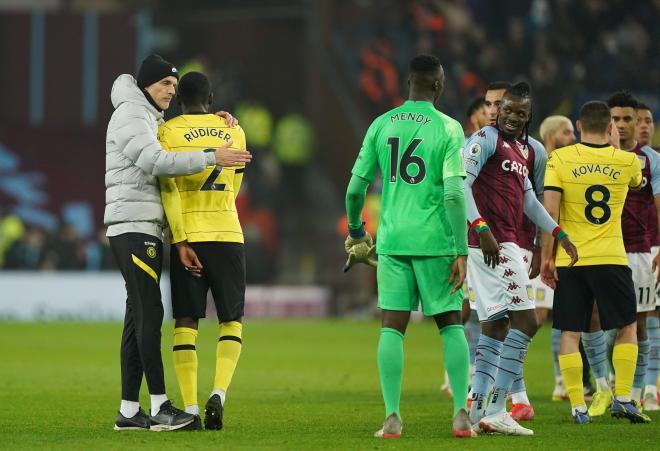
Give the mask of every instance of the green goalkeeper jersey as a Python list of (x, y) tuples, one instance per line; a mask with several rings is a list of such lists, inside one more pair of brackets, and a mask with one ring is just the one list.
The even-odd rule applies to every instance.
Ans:
[(431, 101), (409, 101), (377, 118), (368, 129), (362, 146), (351, 173), (373, 183), (377, 167), (381, 171), (383, 182), (380, 222), (377, 237), (377, 253), (391, 255), (430, 256), (455, 256), (457, 252), (450, 225), (445, 214), (444, 197), (444, 182), (447, 178), (456, 176), (465, 177), (462, 160), (463, 132), (460, 123), (435, 109)]

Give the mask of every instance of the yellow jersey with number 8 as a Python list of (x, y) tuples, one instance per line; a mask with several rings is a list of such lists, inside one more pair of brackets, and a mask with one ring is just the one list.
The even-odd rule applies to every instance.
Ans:
[[(235, 203), (243, 177), (244, 167), (209, 167), (205, 170), (192, 175), (169, 178), (160, 178), (161, 196), (172, 235), (172, 244), (183, 241), (194, 242), (203, 242), (214, 241), (243, 243), (244, 239)], [(164, 150), (171, 152), (202, 150), (213, 151), (233, 140), (232, 147), (245, 150), (246, 146), (245, 134), (240, 126), (229, 128), (224, 119), (213, 114), (184, 114), (166, 122), (159, 127), (158, 138)]]
[[(616, 149), (609, 145), (588, 145), (580, 143), (555, 150), (549, 157), (546, 168), (544, 189), (562, 192), (560, 207), (559, 224), (577, 247), (579, 259), (575, 266), (606, 265), (604, 264), (628, 265), (621, 229), (621, 217), (628, 189), (639, 189), (642, 184), (641, 164), (636, 154)], [(557, 267), (566, 266), (571, 262), (564, 249), (558, 246), (556, 260)]]

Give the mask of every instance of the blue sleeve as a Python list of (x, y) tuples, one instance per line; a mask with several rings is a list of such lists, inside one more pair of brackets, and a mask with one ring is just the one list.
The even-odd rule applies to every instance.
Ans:
[(468, 222), (471, 224), (477, 219), (481, 217), (481, 215), (478, 210), (472, 191), (472, 185), (476, 177), (469, 173), (464, 181), (465, 195), (466, 206), (467, 216)]
[(481, 170), (488, 160), (495, 152), (497, 144), (497, 130), (492, 127), (485, 127), (472, 135), (465, 143), (463, 160), (467, 176), (464, 181), (466, 204), (468, 222), (472, 223), (481, 216), (478, 210), (472, 191), (472, 186), (479, 174)]
[(540, 142), (530, 137), (530, 144), (533, 148), (535, 157), (534, 164), (534, 184), (537, 196), (543, 195), (544, 187), (545, 169), (548, 158), (546, 150)]
[[(537, 227), (551, 234), (558, 225), (556, 223), (538, 200), (535, 194), (531, 188), (531, 183), (526, 177), (526, 188), (524, 200), (524, 214), (531, 219)], [(528, 185), (530, 189), (526, 189)]]
[(660, 195), (660, 155), (653, 149), (645, 145), (642, 149), (647, 156), (649, 163), (650, 167), (651, 179), (650, 181), (652, 190), (654, 196)]
[(469, 177), (471, 175), (476, 178), (487, 161), (495, 152), (497, 144), (497, 130), (492, 127), (488, 126), (476, 132), (471, 136), (465, 142), (463, 159), (465, 170)]

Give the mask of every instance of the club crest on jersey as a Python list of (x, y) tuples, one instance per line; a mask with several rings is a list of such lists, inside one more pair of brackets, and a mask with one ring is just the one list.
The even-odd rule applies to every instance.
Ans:
[(156, 252), (157, 254), (155, 247), (151, 246), (149, 246), (146, 251), (148, 257), (152, 258), (152, 259), (156, 257)]
[(647, 157), (642, 155), (637, 155), (637, 156), (640, 161), (641, 165), (641, 169), (645, 169)]
[(529, 155), (529, 151), (527, 146), (526, 145), (522, 145), (524, 146), (519, 147), (520, 152), (525, 159), (528, 159)]

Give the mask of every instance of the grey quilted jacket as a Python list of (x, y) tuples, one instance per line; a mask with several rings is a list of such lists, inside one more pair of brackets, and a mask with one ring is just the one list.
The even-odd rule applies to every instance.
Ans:
[(105, 175), (106, 201), (104, 223), (107, 227), (107, 236), (114, 236), (130, 232), (145, 233), (161, 239), (164, 220), (164, 211), (161, 203), (158, 176), (172, 176), (187, 175), (202, 171), (207, 167), (215, 164), (214, 153), (194, 152), (180, 152), (172, 153), (162, 150), (157, 138), (158, 125), (163, 122), (163, 113), (154, 108), (139, 89), (135, 80), (131, 75), (123, 74), (116, 79), (112, 87), (111, 98), (115, 110), (108, 125), (106, 139), (106, 171)]

